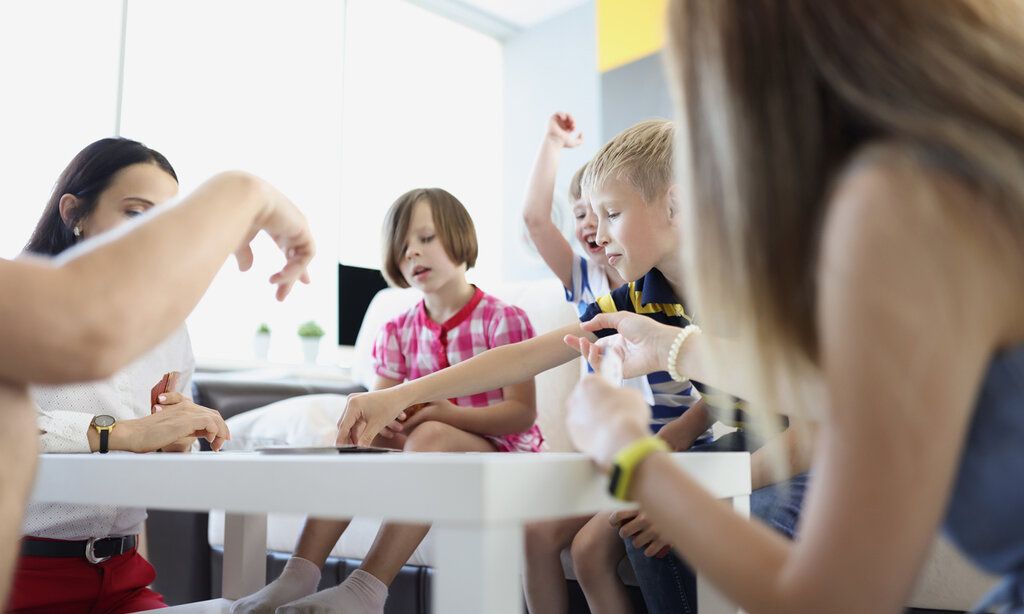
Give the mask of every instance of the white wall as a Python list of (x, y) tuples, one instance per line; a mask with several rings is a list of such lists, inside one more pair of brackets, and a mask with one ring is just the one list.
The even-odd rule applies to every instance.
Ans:
[(497, 40), (403, 0), (349, 0), (345, 48), (344, 113), (342, 152), (342, 211), (338, 257), (343, 264), (381, 268), (381, 229), (385, 213), (398, 196), (413, 188), (442, 187), (463, 202), (474, 221), (480, 248), (477, 265), (469, 277), (486, 287), (501, 276), (502, 211), (500, 206), (502, 178), (502, 49)]
[(502, 237), (504, 254), (503, 276), (507, 279), (535, 279), (551, 274), (525, 239), (521, 214), (527, 182), (549, 116), (557, 110), (573, 113), (585, 137), (585, 143), (577, 149), (563, 151), (556, 186), (556, 206), (565, 207), (567, 187), (573, 173), (592, 156), (603, 143), (601, 134), (600, 83), (596, 55), (596, 11), (593, 1), (542, 23), (506, 41), (504, 71), (505, 75), (503, 229)]

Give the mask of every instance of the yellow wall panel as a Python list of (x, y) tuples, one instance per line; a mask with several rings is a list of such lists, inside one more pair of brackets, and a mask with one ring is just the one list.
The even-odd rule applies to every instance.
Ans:
[(597, 0), (597, 29), (598, 67), (602, 73), (637, 60), (660, 50), (664, 42), (665, 14), (668, 0)]

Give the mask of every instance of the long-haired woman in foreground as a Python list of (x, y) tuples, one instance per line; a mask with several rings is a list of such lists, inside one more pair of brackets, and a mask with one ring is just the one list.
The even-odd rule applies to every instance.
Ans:
[[(807, 500), (800, 539), (793, 543), (727, 512), (661, 453), (620, 455), (624, 449), (642, 450), (648, 409), (636, 393), (612, 388), (593, 376), (581, 383), (572, 400), (570, 434), (604, 468), (616, 463), (629, 480), (626, 496), (637, 501), (659, 531), (702, 573), (749, 612), (900, 612), (940, 525), (976, 565), (1007, 578), (984, 604), (1024, 613), (1024, 491), (1015, 484), (1024, 469), (1024, 98), (1024, 9), (1014, 0), (965, 1), (869, 0), (850, 2), (743, 0), (677, 0), (671, 4), (669, 57), (682, 129), (678, 155), (690, 297), (704, 329), (685, 334), (623, 313), (599, 316), (587, 328), (617, 327), (630, 348), (626, 375), (663, 366), (671, 355), (680, 374), (744, 393), (766, 410), (794, 391), (822, 390), (813, 484)], [(716, 370), (716, 333), (728, 333), (731, 357), (744, 350), (747, 359)], [(601, 350), (583, 341), (580, 348), (598, 360)]]

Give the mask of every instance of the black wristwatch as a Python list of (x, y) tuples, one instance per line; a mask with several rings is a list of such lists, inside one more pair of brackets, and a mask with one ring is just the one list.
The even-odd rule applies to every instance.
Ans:
[(115, 418), (109, 415), (96, 415), (91, 422), (91, 426), (99, 433), (99, 452), (105, 455), (109, 450), (109, 437), (110, 433), (116, 424)]

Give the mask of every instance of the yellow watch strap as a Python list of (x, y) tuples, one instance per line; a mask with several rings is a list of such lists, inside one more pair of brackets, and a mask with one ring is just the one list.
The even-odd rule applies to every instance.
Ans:
[(654, 452), (670, 452), (671, 448), (666, 441), (656, 435), (652, 435), (638, 440), (627, 446), (617, 453), (614, 460), (611, 482), (609, 486), (610, 493), (617, 499), (625, 501), (629, 500), (627, 496), (632, 480), (634, 471), (641, 461)]

